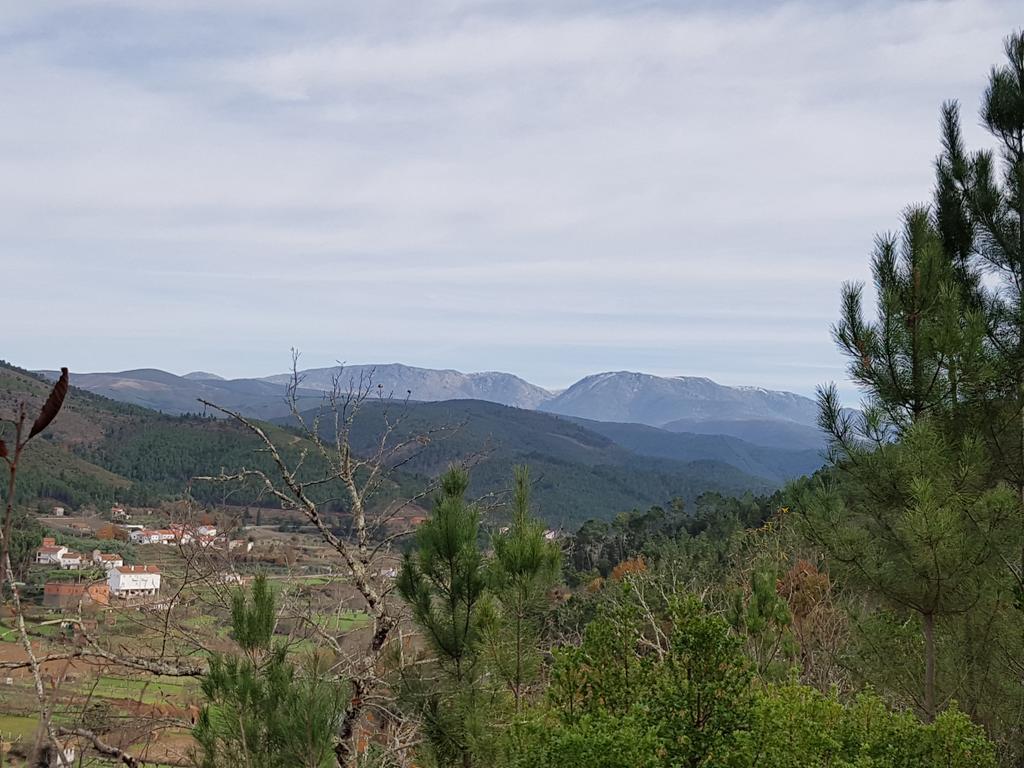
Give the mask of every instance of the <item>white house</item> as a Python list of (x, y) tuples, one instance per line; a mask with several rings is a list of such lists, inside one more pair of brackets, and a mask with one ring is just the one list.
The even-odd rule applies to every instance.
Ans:
[(83, 568), (83, 559), (81, 553), (68, 550), (60, 555), (59, 563), (61, 568), (67, 570), (77, 570)]
[(110, 595), (125, 598), (144, 596), (154, 596), (158, 594), (161, 582), (161, 574), (158, 566), (152, 565), (123, 565), (109, 569), (108, 574), (108, 584)]
[(217, 536), (217, 530), (215, 526), (207, 525), (194, 526), (190, 524), (182, 525), (170, 525), (170, 530), (174, 535), (177, 542), (183, 545), (196, 544), (203, 547), (208, 546), (214, 542)]
[(149, 529), (143, 529), (130, 532), (129, 537), (132, 542), (138, 544), (173, 544), (177, 537), (174, 531), (163, 529), (159, 530)]
[(42, 546), (38, 548), (35, 561), (37, 564), (60, 565), (62, 556), (68, 552), (68, 547), (61, 545), (57, 545), (54, 538), (50, 537), (45, 537), (42, 542)]
[(99, 549), (93, 551), (92, 556), (92, 561), (94, 565), (101, 567), (108, 571), (113, 568), (124, 565), (122, 555), (103, 553)]

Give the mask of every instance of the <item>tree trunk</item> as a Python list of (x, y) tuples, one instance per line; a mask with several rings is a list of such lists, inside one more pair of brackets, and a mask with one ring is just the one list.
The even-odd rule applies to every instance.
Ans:
[(923, 629), (925, 645), (925, 669), (924, 692), (924, 717), (926, 722), (933, 722), (935, 715), (936, 660), (936, 654), (934, 632), (934, 614), (928, 613), (922, 615), (923, 621)]

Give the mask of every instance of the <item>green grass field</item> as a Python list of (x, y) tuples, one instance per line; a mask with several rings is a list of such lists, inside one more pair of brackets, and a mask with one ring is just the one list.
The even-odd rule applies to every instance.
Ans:
[(34, 735), (38, 726), (39, 718), (35, 716), (11, 714), (0, 714), (0, 736), (6, 740), (24, 740), (31, 739)]
[(345, 612), (327, 614), (323, 613), (315, 615), (313, 619), (317, 624), (328, 631), (339, 632), (343, 632), (351, 630), (369, 622), (369, 617), (366, 613), (359, 611), (343, 611)]
[(80, 694), (101, 698), (125, 699), (150, 703), (171, 699), (180, 704), (184, 703), (198, 692), (198, 682), (172, 677), (164, 677), (148, 679), (133, 679), (104, 674), (98, 680), (84, 682), (79, 688)]

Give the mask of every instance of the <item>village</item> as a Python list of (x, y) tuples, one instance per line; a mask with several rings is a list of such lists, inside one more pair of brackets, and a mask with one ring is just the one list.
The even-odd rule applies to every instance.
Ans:
[[(97, 568), (105, 573), (105, 581), (101, 583), (82, 581), (71, 583), (64, 581), (47, 581), (44, 585), (44, 607), (62, 609), (75, 607), (82, 602), (95, 605), (108, 605), (110, 598), (126, 600), (159, 596), (161, 585), (161, 572), (158, 564), (126, 563), (121, 554), (93, 549), (90, 555), (73, 550), (68, 545), (58, 543), (54, 536), (44, 537), (36, 553), (34, 564), (64, 571), (91, 571)], [(165, 528), (155, 529), (136, 524), (125, 524), (105, 527), (105, 535), (125, 535), (132, 544), (180, 547), (221, 548), (230, 553), (250, 553), (254, 542), (241, 539), (233, 539), (224, 534), (219, 535), (216, 526), (207, 524), (192, 525), (172, 524)], [(123, 507), (114, 506), (111, 510), (111, 518), (123, 520), (126, 514)]]
[[(124, 742), (144, 743), (140, 753), (155, 765), (188, 765), (189, 732), (199, 712), (198, 675), (139, 674), (141, 669), (202, 667), (198, 660), (207, 652), (231, 649), (230, 606), (232, 593), (259, 573), (268, 575), (285, 608), (275, 630), (277, 641), (297, 653), (315, 647), (315, 638), (326, 632), (339, 638), (340, 646), (359, 642), (367, 627), (367, 617), (333, 550), (284, 510), (261, 510), (261, 525), (241, 525), (237, 509), (210, 509), (191, 515), (181, 505), (150, 509), (114, 505), (103, 513), (54, 507), (36, 518), (44, 530), (21, 589), (28, 633), (36, 657), (58, 659), (40, 665), (44, 683), (57, 694), (54, 722), (79, 721), (85, 713), (104, 722), (104, 731)], [(0, 615), (0, 700), (5, 714), (0, 715), (0, 765), (16, 764), (30, 752), (37, 723), (32, 679), (11, 613)], [(392, 530), (410, 532), (426, 519), (424, 510), (414, 507), (392, 521)], [(393, 578), (397, 573), (398, 558), (384, 558), (378, 577)], [(69, 760), (79, 746), (74, 739), (66, 745)]]

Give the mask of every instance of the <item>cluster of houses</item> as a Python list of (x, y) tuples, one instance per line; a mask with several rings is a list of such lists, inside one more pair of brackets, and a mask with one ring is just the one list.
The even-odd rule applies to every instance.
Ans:
[(82, 604), (109, 605), (109, 597), (130, 598), (155, 596), (159, 593), (161, 580), (160, 568), (155, 565), (126, 565), (121, 555), (114, 553), (105, 553), (97, 549), (92, 552), (91, 558), (87, 558), (63, 545), (57, 544), (53, 537), (45, 537), (36, 554), (36, 563), (74, 570), (98, 567), (106, 571), (106, 584), (75, 584), (63, 582), (50, 582), (44, 585), (44, 607), (67, 608)]
[(209, 546), (217, 540), (217, 530), (215, 526), (209, 525), (188, 526), (184, 525), (172, 525), (165, 529), (151, 529), (143, 528), (132, 530), (129, 534), (129, 539), (135, 544), (147, 544), (188, 545)]
[(37, 549), (35, 563), (45, 565), (56, 566), (66, 570), (80, 570), (98, 566), (106, 570), (123, 565), (123, 560), (120, 555), (112, 553), (104, 553), (99, 550), (94, 550), (90, 559), (62, 544), (57, 544), (53, 537), (45, 537), (42, 542), (42, 546)]
[[(161, 572), (157, 565), (127, 565), (120, 554), (93, 550), (91, 558), (56, 542), (54, 537), (45, 537), (37, 551), (35, 560), (37, 564), (68, 570), (102, 569), (107, 575), (104, 583), (80, 584), (54, 581), (44, 584), (44, 606), (59, 609), (73, 609), (81, 605), (108, 606), (112, 597), (127, 599), (158, 596), (161, 585)], [(205, 547), (216, 546), (225, 550), (249, 552), (254, 545), (251, 541), (231, 539), (218, 531), (214, 525), (177, 525), (156, 529), (128, 525), (122, 526), (122, 530), (127, 529), (129, 539), (133, 544), (146, 545), (156, 544)], [(127, 515), (122, 508), (111, 509), (112, 517), (124, 519)]]
[(223, 534), (218, 534), (217, 528), (212, 525), (172, 525), (167, 528), (161, 529), (136, 528), (131, 530), (129, 534), (129, 540), (135, 544), (154, 544), (211, 547), (215, 546), (231, 551), (242, 549), (246, 552), (252, 550), (252, 542), (239, 539), (232, 540)]

